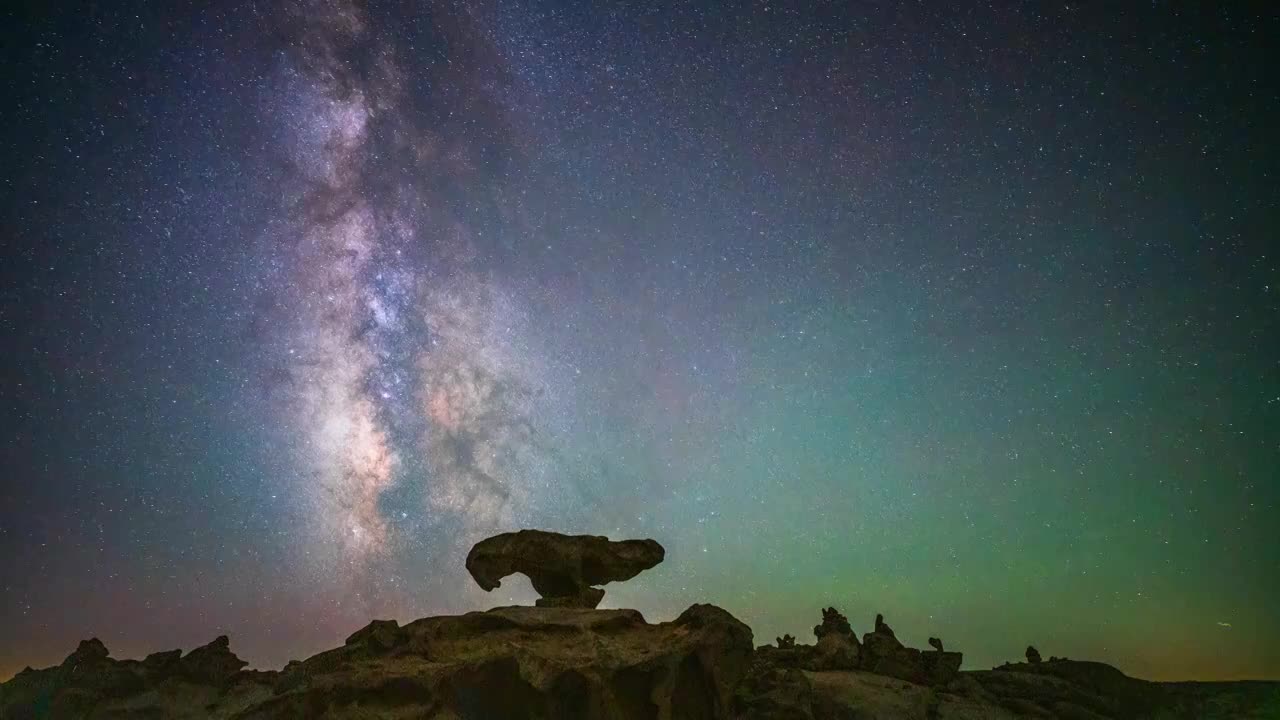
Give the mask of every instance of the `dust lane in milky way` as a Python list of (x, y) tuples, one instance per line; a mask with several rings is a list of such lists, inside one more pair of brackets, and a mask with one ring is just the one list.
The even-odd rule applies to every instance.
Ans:
[[(335, 5), (304, 15), (301, 52), (286, 55), (278, 72), (290, 107), (283, 130), (297, 172), (296, 221), (281, 245), (293, 249), (280, 306), (290, 327), (281, 359), (288, 379), (282, 411), (296, 441), (295, 453), (303, 473), (293, 488), (305, 526), (315, 536), (304, 545), (314, 577), (334, 577), (359, 584), (375, 583), (412, 524), (386, 517), (381, 497), (395, 486), (405, 486), (401, 494), (421, 495), (414, 521), (444, 515), (462, 522), (445, 554), (455, 554), (489, 532), (528, 520), (529, 493), (547, 481), (547, 453), (538, 440), (563, 388), (546, 392), (545, 360), (527, 337), (526, 312), (495, 276), (478, 268), (466, 225), (452, 218), (452, 209), (429, 195), (424, 177), (465, 182), (468, 142), (415, 125), (403, 106), (405, 75), (393, 49), (371, 36), (359, 5)], [(383, 153), (406, 157), (404, 168), (388, 168), (378, 161)], [(421, 252), (423, 245), (435, 248), (435, 257)]]

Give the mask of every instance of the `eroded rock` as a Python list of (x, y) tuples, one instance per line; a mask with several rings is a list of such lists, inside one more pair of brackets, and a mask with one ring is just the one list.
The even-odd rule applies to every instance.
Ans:
[(236, 656), (229, 648), (229, 638), (223, 634), (204, 646), (193, 649), (180, 659), (178, 667), (181, 673), (187, 678), (194, 681), (214, 684), (222, 682), (239, 672), (247, 663)]
[(109, 652), (103, 643), (97, 637), (80, 641), (76, 650), (63, 661), (62, 667), (69, 668), (85, 665), (91, 665), (100, 663), (108, 658)]
[(466, 560), (466, 567), (478, 584), (488, 592), (499, 587), (502, 579), (517, 572), (526, 575), (541, 598), (536, 602), (539, 607), (592, 608), (597, 607), (605, 592), (592, 586), (631, 579), (644, 570), (654, 567), (663, 560), (666, 551), (652, 539), (612, 541), (603, 536), (569, 535), (536, 530), (522, 530), (491, 537), (481, 541), (472, 548)]

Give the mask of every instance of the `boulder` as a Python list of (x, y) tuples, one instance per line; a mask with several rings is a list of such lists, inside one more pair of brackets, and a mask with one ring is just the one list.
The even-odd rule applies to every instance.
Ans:
[(526, 574), (541, 598), (536, 602), (539, 607), (592, 608), (597, 607), (605, 592), (592, 586), (627, 580), (661, 562), (666, 554), (661, 545), (652, 539), (612, 541), (605, 537), (583, 535), (573, 536), (536, 530), (522, 530), (490, 537), (474, 545), (465, 561), (467, 569), (480, 587), (488, 591), (498, 588), (502, 579), (514, 573)]
[(936, 650), (940, 652), (944, 651), (943, 643), (939, 638), (933, 637), (929, 637), (927, 643)]
[(1028, 646), (1025, 652), (1027, 662), (1033, 664), (1039, 664), (1042, 660), (1041, 656), (1037, 649), (1033, 646)]

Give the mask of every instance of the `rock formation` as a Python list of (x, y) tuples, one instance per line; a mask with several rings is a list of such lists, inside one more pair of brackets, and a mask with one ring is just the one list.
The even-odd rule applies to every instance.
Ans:
[[(879, 614), (876, 619), (876, 631), (866, 634), (861, 644), (846, 618), (836, 608), (824, 608), (822, 623), (813, 629), (818, 640), (816, 645), (801, 645), (780, 639), (778, 645), (758, 648), (750, 682), (752, 696), (777, 698), (778, 684), (788, 677), (795, 679), (795, 674), (777, 673), (773, 670), (799, 670), (807, 673), (864, 671), (927, 686), (945, 686), (957, 676), (962, 660), (962, 653), (935, 650), (922, 652), (902, 645)], [(782, 694), (788, 696), (797, 691), (793, 688)]]
[(393, 621), (375, 621), (350, 636), (344, 646), (289, 665), (281, 672), (245, 672), (223, 637), (173, 662), (175, 652), (151, 655), (144, 661), (110, 660), (100, 642), (76, 651), (61, 667), (24, 672), (0, 687), (0, 720), (33, 717), (66, 718), (232, 718), (236, 719), (410, 717), (450, 719), (550, 720), (554, 718), (728, 718), (733, 692), (752, 658), (751, 630), (725, 611), (710, 605), (693, 605), (672, 622), (649, 625), (637, 611), (511, 607), (450, 617), (425, 618), (402, 627)]
[(833, 633), (843, 635), (854, 636), (853, 631), (846, 617), (841, 614), (836, 608), (832, 607), (822, 609), (822, 623), (814, 627), (814, 635), (820, 640), (826, 635)]
[(888, 636), (888, 637), (896, 639), (893, 630), (884, 621), (883, 614), (877, 614), (875, 619), (874, 628), (875, 633)]
[(466, 560), (466, 567), (478, 584), (487, 591), (499, 587), (502, 579), (514, 573), (526, 574), (541, 597), (535, 604), (540, 607), (595, 608), (603, 598), (604, 590), (592, 586), (631, 579), (639, 573), (660, 563), (665, 555), (663, 547), (653, 539), (612, 541), (602, 536), (572, 536), (536, 530), (523, 530), (491, 537), (481, 541), (472, 548)]
[(96, 665), (109, 657), (109, 651), (97, 637), (81, 641), (78, 645), (77, 649), (64, 660), (61, 667), (71, 669)]
[(813, 629), (817, 640), (808, 669), (817, 670), (853, 670), (859, 668), (861, 649), (858, 640), (846, 617), (833, 607), (824, 609), (822, 623)]
[(834, 608), (823, 608), (815, 645), (801, 645), (789, 634), (752, 651), (752, 631), (722, 608), (694, 604), (672, 622), (649, 624), (636, 610), (601, 610), (566, 606), (591, 597), (592, 584), (628, 578), (662, 560), (662, 548), (652, 541), (610, 542), (604, 538), (578, 538), (528, 531), (482, 541), (472, 552), (467, 565), (482, 587), (491, 588), (510, 572), (526, 572), (544, 597), (541, 607), (507, 607), (455, 616), (423, 618), (402, 626), (394, 620), (375, 620), (348, 636), (344, 645), (274, 671), (247, 671), (224, 635), (185, 654), (178, 650), (153, 653), (140, 660), (115, 660), (97, 638), (84, 641), (59, 665), (42, 670), (26, 669), (0, 687), (0, 720), (80, 720), (227, 719), (244, 720), (406, 718), (429, 720), (845, 720), (860, 718), (915, 720), (1010, 720), (1263, 719), (1279, 717), (1280, 683), (1151, 683), (1130, 678), (1108, 665), (1055, 658), (1043, 663), (1036, 649), (1027, 647), (1027, 663), (1006, 664), (992, 671), (959, 672), (961, 653), (944, 651), (941, 639), (929, 638), (930, 651), (905, 647), (880, 615), (860, 643), (847, 618)]

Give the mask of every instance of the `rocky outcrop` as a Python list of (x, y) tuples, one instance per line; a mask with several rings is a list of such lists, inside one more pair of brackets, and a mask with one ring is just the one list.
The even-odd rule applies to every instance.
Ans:
[(833, 607), (824, 609), (822, 623), (814, 628), (814, 633), (817, 638), (817, 642), (807, 669), (816, 671), (833, 670), (854, 670), (860, 668), (861, 648), (857, 638), (846, 617)]
[(813, 631), (816, 638), (820, 640), (828, 634), (834, 634), (857, 638), (846, 617), (833, 607), (822, 609), (822, 623), (816, 626)]
[(961, 653), (942, 651), (940, 640), (932, 639), (935, 650), (923, 651), (901, 645), (881, 614), (876, 616), (875, 631), (866, 634), (860, 643), (847, 618), (834, 608), (824, 608), (822, 623), (814, 627), (817, 645), (798, 645), (789, 635), (779, 639), (777, 646), (765, 646), (757, 649), (757, 657), (770, 667), (818, 672), (861, 670), (924, 685), (942, 686), (954, 679), (959, 671), (963, 657)]
[(141, 661), (111, 659), (106, 647), (96, 639), (85, 641), (59, 666), (41, 670), (27, 670), (0, 687), (0, 720), (15, 720), (29, 718), (185, 718), (230, 717), (246, 707), (254, 699), (270, 694), (269, 673), (244, 672), (240, 669), (246, 664), (230, 651), (227, 640), (224, 636), (183, 656), (180, 650), (152, 653)]
[(572, 536), (537, 530), (522, 530), (488, 538), (477, 543), (468, 554), (466, 567), (478, 584), (488, 592), (499, 587), (502, 579), (512, 574), (521, 573), (527, 576), (541, 597), (536, 604), (541, 607), (595, 608), (603, 598), (604, 590), (592, 586), (630, 579), (663, 561), (665, 553), (660, 544), (651, 539), (614, 541), (602, 536)]
[(1129, 678), (1111, 666), (1053, 658), (1043, 663), (1034, 648), (1027, 647), (1028, 663), (1006, 664), (992, 671), (960, 673), (961, 653), (944, 651), (941, 640), (929, 637), (930, 652), (903, 646), (881, 615), (860, 643), (847, 618), (834, 608), (824, 608), (814, 645), (800, 645), (790, 634), (752, 651), (752, 631), (722, 608), (694, 604), (672, 622), (649, 624), (636, 610), (594, 610), (604, 592), (592, 585), (629, 578), (662, 560), (663, 550), (654, 540), (613, 543), (604, 538), (524, 531), (485, 540), (473, 548), (466, 565), (481, 586), (491, 590), (513, 571), (527, 574), (543, 598), (537, 607), (507, 607), (455, 616), (424, 618), (402, 626), (394, 620), (375, 620), (350, 635), (343, 645), (273, 672), (246, 671), (224, 635), (183, 655), (180, 650), (152, 653), (142, 660), (114, 660), (99, 639), (84, 640), (60, 665), (42, 670), (26, 669), (0, 687), (0, 720), (135, 720), (217, 718), (240, 720), (411, 718), (430, 720), (1010, 720), (1025, 718), (1070, 720), (1209, 719), (1261, 720), (1280, 717), (1280, 683), (1150, 683)]
[(402, 626), (393, 621), (376, 621), (351, 635), (344, 646), (289, 665), (281, 672), (246, 672), (223, 637), (176, 660), (173, 652), (153, 654), (142, 662), (110, 660), (100, 643), (83, 646), (61, 666), (22, 674), (0, 687), (0, 720), (29, 717), (70, 718), (233, 718), (239, 719), (400, 717), (527, 720), (561, 718), (730, 718), (733, 693), (752, 661), (752, 631), (724, 610), (710, 605), (693, 605), (672, 622), (649, 625), (638, 611), (511, 607), (456, 616), (427, 618)]
[(71, 669), (78, 667), (89, 667), (97, 665), (108, 658), (109, 652), (103, 643), (97, 638), (80, 641), (76, 650), (63, 661), (61, 667)]
[[(862, 717), (901, 720), (1227, 720), (1268, 720), (1280, 705), (1280, 683), (1152, 683), (1127, 677), (1115, 668), (1099, 663), (1059, 660), (1005, 665), (996, 670), (959, 673), (944, 684), (922, 684), (866, 670), (816, 670), (778, 665), (779, 656), (811, 663), (816, 646), (766, 647), (751, 653), (751, 631), (720, 608), (696, 604), (671, 623), (648, 624), (637, 611), (518, 607), (419, 620), (403, 626), (391, 620), (374, 621), (351, 635), (343, 646), (273, 672), (245, 671), (223, 637), (184, 656), (177, 650), (153, 653), (141, 661), (112, 659), (100, 641), (86, 641), (61, 664), (44, 670), (25, 670), (0, 687), (0, 720), (36, 718), (96, 720), (230, 718), (238, 720), (396, 718), (435, 720), (687, 720), (849, 720)], [(844, 633), (824, 632), (820, 645)]]
[(192, 650), (178, 661), (178, 669), (185, 677), (193, 682), (214, 685), (221, 683), (238, 673), (247, 663), (236, 656), (229, 648), (229, 638), (223, 635), (206, 645)]

